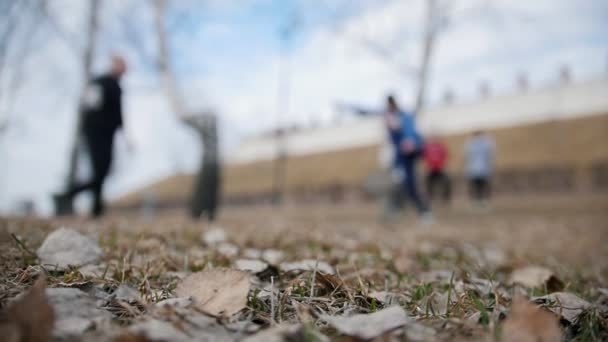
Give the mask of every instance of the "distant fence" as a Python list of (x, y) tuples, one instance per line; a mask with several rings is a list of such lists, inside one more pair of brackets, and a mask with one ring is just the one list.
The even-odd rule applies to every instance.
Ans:
[(574, 167), (562, 166), (554, 166), (550, 167), (543, 167), (528, 169), (508, 169), (497, 172), (493, 180), (493, 188), (495, 192), (506, 193), (518, 193), (571, 192), (576, 190), (576, 183), (577, 171)]
[[(560, 165), (502, 169), (497, 171), (492, 178), (492, 190), (496, 195), (527, 194), (539, 195), (580, 192), (585, 193), (608, 193), (608, 161), (594, 163), (586, 167), (579, 167), (571, 165)], [(367, 178), (364, 184), (357, 186), (342, 184), (338, 182), (324, 186), (311, 186), (288, 189), (284, 198), (287, 203), (303, 204), (308, 203), (326, 203), (331, 204), (351, 202), (361, 202), (374, 201), (385, 195), (390, 187), (390, 181), (389, 176), (386, 172), (378, 171)], [(265, 192), (233, 195), (225, 197), (222, 201), (224, 205), (233, 206), (268, 204), (273, 202), (274, 194), (270, 191)], [(467, 195), (467, 181), (463, 174), (451, 174), (454, 196)], [(159, 200), (155, 207), (160, 210), (169, 209), (186, 208), (189, 201), (175, 199), (168, 201)], [(142, 207), (133, 205), (119, 208), (125, 210), (133, 210)]]
[(608, 191), (608, 162), (601, 163), (597, 163), (592, 166), (591, 169), (592, 187), (598, 191)]
[[(492, 179), (492, 190), (496, 195), (507, 194), (553, 194), (577, 192), (608, 192), (608, 161), (593, 164), (589, 167), (583, 168), (570, 165), (560, 165), (502, 169), (496, 172)], [(308, 187), (302, 187), (288, 191), (286, 197), (290, 202), (299, 203), (313, 203), (317, 202), (332, 203), (337, 203), (349, 201), (370, 201), (382, 196), (387, 192), (390, 186), (390, 181), (386, 172), (378, 171), (367, 178), (364, 184), (359, 187), (355, 187), (337, 183), (321, 187), (312, 186)], [(230, 205), (270, 203), (272, 198), (271, 193), (259, 193), (261, 194), (235, 195), (225, 199), (225, 203)], [(461, 174), (451, 174), (455, 195), (467, 193), (467, 181), (465, 176)]]

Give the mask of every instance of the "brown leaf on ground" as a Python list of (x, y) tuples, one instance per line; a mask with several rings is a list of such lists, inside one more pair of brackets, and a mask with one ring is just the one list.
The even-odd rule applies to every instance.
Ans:
[(30, 290), (10, 305), (2, 314), (0, 318), (0, 336), (6, 341), (36, 342), (50, 340), (54, 323), (54, 312), (45, 295), (46, 281), (44, 276), (41, 276)]
[(316, 275), (316, 285), (324, 290), (317, 294), (321, 295), (324, 294), (329, 294), (333, 292), (338, 291), (343, 285), (343, 281), (334, 275), (318, 272)]
[(309, 330), (304, 326), (297, 324), (293, 325), (289, 325), (279, 325), (262, 331), (256, 334), (243, 339), (244, 342), (272, 342), (295, 341), (317, 341), (321, 342), (328, 341), (326, 337), (312, 330)]
[(591, 306), (591, 304), (574, 294), (565, 292), (556, 292), (542, 297), (534, 298), (534, 301), (539, 304), (545, 304), (547, 309), (553, 312), (573, 324), (583, 312)]
[(407, 324), (411, 320), (401, 306), (394, 306), (369, 314), (359, 314), (348, 317), (322, 315), (322, 319), (331, 325), (339, 332), (345, 335), (359, 338), (365, 340), (369, 340), (384, 334)]
[(150, 341), (145, 335), (129, 333), (124, 333), (116, 338), (115, 340), (114, 338), (114, 342), (150, 342)]
[(294, 300), (292, 304), (296, 312), (296, 314), (301, 323), (305, 324), (309, 324), (313, 322), (314, 320), (314, 313), (310, 306), (300, 303)]
[(207, 313), (214, 316), (232, 316), (247, 306), (247, 296), (250, 288), (249, 273), (244, 271), (224, 269), (214, 269), (195, 273), (185, 278), (176, 288), (176, 295), (179, 297), (193, 297), (200, 308)]
[(550, 292), (562, 290), (564, 284), (550, 269), (538, 266), (527, 266), (525, 267), (519, 268), (513, 271), (510, 278), (511, 283), (521, 285), (529, 288), (542, 287), (546, 287)]
[(560, 342), (562, 339), (562, 334), (558, 323), (558, 319), (552, 314), (542, 309), (523, 298), (518, 297), (514, 299), (511, 311), (503, 326), (502, 333), (503, 337), (502, 341), (507, 342)]
[(414, 261), (411, 257), (405, 256), (398, 256), (394, 261), (394, 266), (397, 272), (398, 272), (402, 274), (407, 274), (415, 270), (416, 266), (417, 266), (415, 260)]

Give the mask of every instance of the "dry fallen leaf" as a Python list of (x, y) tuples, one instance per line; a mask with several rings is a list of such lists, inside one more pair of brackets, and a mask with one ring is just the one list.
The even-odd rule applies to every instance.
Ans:
[(397, 272), (404, 274), (406, 274), (412, 272), (415, 268), (417, 264), (416, 263), (411, 257), (405, 256), (398, 256), (394, 261), (394, 266)]
[(344, 335), (351, 336), (366, 340), (371, 339), (405, 325), (410, 320), (403, 308), (399, 306), (394, 306), (369, 314), (360, 314), (348, 317), (331, 316), (325, 315), (320, 317), (325, 321), (334, 327), (338, 331)]
[(530, 288), (541, 287), (545, 287), (550, 291), (557, 291), (563, 289), (563, 283), (555, 276), (554, 272), (546, 268), (538, 266), (527, 266), (525, 267), (516, 269), (512, 273), (510, 279), (511, 283), (521, 285)]
[(223, 269), (213, 269), (192, 274), (179, 283), (176, 289), (176, 295), (179, 297), (193, 297), (199, 307), (204, 311), (215, 316), (232, 316), (247, 306), (247, 297), (250, 288), (249, 273), (244, 271)]
[(124, 333), (115, 342), (136, 342), (159, 341), (189, 341), (191, 340), (185, 332), (178, 328), (178, 324), (157, 319), (146, 319), (148, 320), (136, 323), (128, 327), (128, 331)]
[(0, 335), (4, 341), (11, 341), (31, 342), (46, 341), (50, 340), (54, 323), (54, 312), (45, 295), (46, 282), (44, 276), (41, 276), (30, 290), (10, 305), (0, 318)]
[(138, 334), (134, 334), (129, 332), (125, 332), (113, 340), (115, 342), (151, 342), (150, 338), (149, 340), (145, 335)]
[(562, 339), (562, 334), (556, 317), (552, 314), (544, 310), (520, 297), (514, 299), (511, 311), (503, 326), (503, 336), (502, 341), (507, 342), (560, 342)]
[(295, 341), (316, 341), (323, 342), (328, 340), (326, 337), (312, 330), (307, 331), (305, 327), (299, 324), (292, 325), (279, 325), (262, 331), (258, 333), (243, 339), (243, 342), (272, 342)]
[(305, 324), (309, 324), (313, 322), (314, 320), (313, 316), (314, 316), (313, 310), (312, 310), (310, 306), (300, 303), (294, 300), (293, 299), (292, 304), (296, 312), (296, 314), (301, 323)]
[(590, 303), (571, 293), (563, 292), (556, 292), (545, 296), (534, 298), (534, 301), (539, 304), (546, 304), (546, 308), (561, 317), (573, 324), (579, 316), (579, 315), (592, 305)]

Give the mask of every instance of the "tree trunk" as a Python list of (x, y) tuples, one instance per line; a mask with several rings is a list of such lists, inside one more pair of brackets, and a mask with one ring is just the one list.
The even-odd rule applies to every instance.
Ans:
[(216, 116), (212, 114), (197, 115), (196, 119), (188, 120), (188, 124), (196, 130), (199, 134), (204, 151), (197, 178), (193, 191), (190, 206), (190, 213), (193, 218), (198, 218), (204, 215), (211, 221), (215, 219), (219, 201), (221, 177), (218, 153), (217, 124)]
[[(98, 28), (99, 10), (101, 0), (91, 0), (90, 5), (88, 19), (87, 39), (83, 54), (82, 67), (83, 81), (82, 86), (78, 100), (77, 109), (77, 113), (74, 128), (74, 135), (72, 145), (70, 151), (69, 168), (65, 183), (66, 188), (69, 189), (75, 184), (78, 160), (78, 150), (81, 145), (82, 141), (81, 129), (82, 121), (81, 100), (92, 77), (92, 67), (96, 44), (96, 35)], [(64, 215), (73, 213), (73, 206), (71, 201), (63, 203), (57, 210), (57, 215)]]
[(204, 212), (210, 221), (215, 219), (219, 198), (220, 171), (218, 154), (217, 121), (215, 116), (211, 114), (191, 115), (187, 113), (178, 89), (175, 77), (170, 66), (167, 34), (165, 28), (166, 0), (155, 0), (154, 4), (155, 12), (155, 22), (158, 44), (158, 67), (168, 101), (176, 115), (185, 123), (197, 131), (201, 139), (202, 148), (204, 152), (195, 184), (190, 205), (190, 213), (192, 217), (199, 218)]
[(437, 4), (437, 0), (426, 0), (427, 8), (424, 37), (423, 38), (423, 48), (419, 72), (418, 73), (418, 87), (416, 91), (415, 113), (418, 113), (424, 107), (426, 99), (426, 92), (431, 59), (433, 54), (437, 30), (437, 10), (438, 12)]
[(172, 109), (178, 117), (182, 120), (187, 117), (181, 96), (180, 97), (175, 78), (169, 62), (169, 52), (167, 34), (165, 28), (166, 4), (166, 0), (154, 0), (155, 18), (155, 23), (157, 36), (158, 50), (158, 57), (157, 64), (167, 98)]

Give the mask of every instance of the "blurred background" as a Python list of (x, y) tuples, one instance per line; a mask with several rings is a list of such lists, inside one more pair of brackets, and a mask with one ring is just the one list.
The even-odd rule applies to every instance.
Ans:
[[(368, 201), (375, 198), (383, 180), (382, 147), (386, 135), (380, 114), (386, 93), (394, 93), (405, 108), (419, 108), (418, 124), (423, 134), (440, 135), (448, 146), (455, 197), (464, 195), (463, 145), (472, 130), (485, 129), (496, 142), (496, 171), (493, 181), (496, 195), (598, 193), (608, 192), (608, 14), (608, 2), (601, 0), (451, 0), (241, 0), (155, 1), (133, 0), (2, 0), (0, 4), (0, 213), (50, 215), (53, 211), (51, 195), (62, 190), (70, 173), (71, 152), (75, 145), (79, 98), (87, 79), (108, 70), (112, 54), (125, 56), (129, 70), (122, 81), (125, 129), (116, 139), (114, 165), (104, 194), (114, 210), (138, 210), (147, 206), (159, 209), (185, 207), (190, 199), (195, 177), (205, 150), (196, 132), (183, 119), (212, 114), (217, 119), (223, 203), (267, 203), (280, 195), (283, 203)], [(84, 152), (80, 151), (75, 176), (84, 177), (90, 172)], [(86, 208), (86, 198), (77, 207)]]

